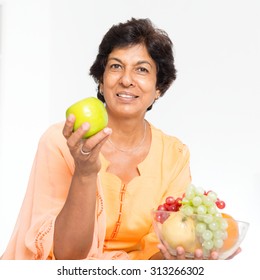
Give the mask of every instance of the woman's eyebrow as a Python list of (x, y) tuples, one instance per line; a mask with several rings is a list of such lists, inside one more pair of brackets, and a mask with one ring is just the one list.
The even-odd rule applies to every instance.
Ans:
[(109, 60), (107, 61), (114, 60), (115, 60), (121, 63), (123, 62), (119, 59), (115, 57), (111, 57), (107, 59)]
[(137, 62), (137, 65), (143, 64), (147, 64), (151, 66), (149, 67), (152, 67), (152, 65), (149, 61), (145, 60), (141, 60)]
[[(145, 60), (139, 60), (141, 61), (137, 61), (136, 65), (145, 64), (151, 65), (149, 66), (152, 67), (152, 65), (149, 61)], [(113, 60), (117, 61), (121, 63), (123, 63), (121, 60), (121, 59), (114, 57), (110, 57), (108, 60), (108, 61)]]

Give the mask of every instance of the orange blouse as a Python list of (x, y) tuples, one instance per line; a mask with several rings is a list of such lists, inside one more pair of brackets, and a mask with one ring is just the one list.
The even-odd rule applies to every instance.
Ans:
[[(136, 177), (125, 186), (117, 176), (106, 171), (110, 163), (100, 154), (102, 167), (99, 173), (96, 210), (96, 221), (92, 246), (87, 259), (148, 259), (158, 251), (157, 245), (158, 241), (153, 230), (151, 211), (164, 201), (167, 196), (171, 195), (175, 197), (182, 195), (191, 180), (189, 164), (190, 156), (188, 148), (176, 138), (165, 134), (151, 125), (152, 141), (149, 153), (144, 161), (138, 165), (140, 176)], [(51, 126), (41, 137), (29, 180), (28, 187), (15, 227), (8, 245), (1, 259), (55, 259), (52, 249), (53, 245), (54, 224), (56, 217), (62, 208), (67, 196), (74, 169), (74, 162), (62, 133), (63, 123), (59, 123)]]

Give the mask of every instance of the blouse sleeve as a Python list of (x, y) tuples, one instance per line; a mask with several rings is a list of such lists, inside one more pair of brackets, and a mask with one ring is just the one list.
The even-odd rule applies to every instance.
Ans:
[(50, 259), (54, 258), (52, 251), (53, 242), (54, 226), (55, 220), (65, 201), (70, 184), (73, 168), (73, 160), (66, 145), (66, 141), (62, 134), (62, 124), (50, 127), (40, 139), (38, 147), (33, 164), (25, 196), (15, 227), (8, 245), (2, 259)]
[(29, 193), (26, 195), (31, 197), (31, 211), (30, 224), (25, 236), (25, 246), (32, 252), (34, 259), (46, 259), (52, 257), (52, 246), (54, 231), (54, 225), (56, 217), (63, 206), (67, 196), (73, 171), (73, 161), (66, 146), (66, 142), (61, 133), (61, 130), (53, 127), (41, 138), (29, 181)]
[[(55, 259), (52, 248), (53, 248), (54, 225), (56, 217), (61, 210), (66, 200), (71, 181), (72, 175), (74, 171), (74, 162), (72, 157), (66, 144), (66, 140), (62, 134), (62, 130), (63, 124), (57, 124), (49, 128), (40, 139), (38, 147), (33, 164), (25, 196), (12, 235), (5, 251), (1, 258), (13, 260), (18, 259), (25, 259), (27, 260), (34, 259), (38, 260), (43, 259)], [(104, 238), (105, 217), (103, 212), (101, 213), (100, 209), (96, 209), (96, 221), (92, 246), (88, 258), (93, 259), (99, 258), (102, 253), (102, 241)], [(97, 197), (100, 197), (101, 190), (97, 181), (98, 189)], [(97, 207), (100, 206), (97, 199)]]

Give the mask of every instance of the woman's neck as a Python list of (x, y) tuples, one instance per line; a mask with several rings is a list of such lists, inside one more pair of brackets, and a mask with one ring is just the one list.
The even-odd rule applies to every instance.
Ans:
[(147, 130), (148, 123), (143, 119), (137, 121), (132, 119), (128, 120), (114, 121), (110, 118), (108, 124), (109, 127), (112, 128), (112, 133), (108, 141), (108, 145), (109, 143), (113, 148), (122, 152), (132, 152), (136, 150), (141, 148), (147, 136), (148, 128)]

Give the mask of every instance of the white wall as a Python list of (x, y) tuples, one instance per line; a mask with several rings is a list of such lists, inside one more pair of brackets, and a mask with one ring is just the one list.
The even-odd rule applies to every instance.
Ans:
[(5, 6), (4, 15), (4, 45), (3, 86), (1, 99), (1, 126), (0, 213), (1, 224), (0, 239), (0, 251), (4, 249), (15, 221), (25, 190), (33, 158), (39, 137), (49, 124), (64, 119), (65, 109), (73, 102), (83, 97), (95, 94), (96, 86), (88, 76), (88, 70), (95, 57), (98, 45), (103, 35), (112, 24), (132, 17), (150, 17), (157, 26), (166, 30), (174, 41), (176, 62), (178, 77), (173, 86), (163, 98), (159, 100), (147, 117), (154, 124), (168, 133), (178, 137), (189, 146), (191, 154), (191, 167), (194, 183), (209, 189), (214, 189), (227, 203), (226, 211), (237, 218), (251, 223), (247, 238), (243, 244), (243, 254), (237, 257), (243, 261), (255, 254), (256, 236), (260, 233), (257, 202), (259, 196), (260, 168), (260, 131), (259, 127), (260, 111), (260, 87), (259, 76), (260, 54), (260, 35), (258, 27), (260, 23), (260, 6), (258, 0), (238, 1), (178, 0), (150, 1), (135, 0), (119, 1), (108, 1), (24, 0), (8, 0)]
[(19, 211), (26, 188), (29, 175), (37, 144), (39, 137), (50, 123), (50, 17), (50, 8), (47, 1), (43, 0), (38, 1), (28, 0), (9, 0), (2, 2), (3, 25), (2, 52), (2, 83), (0, 102), (0, 201), (0, 251), (3, 251), (10, 236)]

